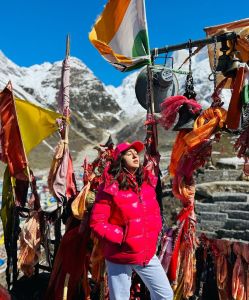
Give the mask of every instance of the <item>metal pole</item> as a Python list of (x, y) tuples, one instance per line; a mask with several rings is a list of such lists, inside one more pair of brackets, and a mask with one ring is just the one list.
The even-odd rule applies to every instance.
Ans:
[(69, 57), (70, 55), (70, 37), (68, 33), (66, 40), (66, 57)]
[[(66, 118), (64, 125), (65, 130), (64, 133), (64, 138), (67, 143), (68, 141), (69, 130), (68, 119), (67, 121), (68, 117), (68, 112), (67, 110), (67, 115), (63, 116)], [(70, 55), (70, 37), (68, 33), (66, 40), (66, 57), (67, 59)], [(64, 96), (64, 90), (63, 91), (63, 98)], [(64, 86), (62, 87), (64, 88)]]
[[(203, 46), (217, 42), (232, 40), (236, 39), (237, 35), (235, 32), (228, 32), (217, 36), (213, 36), (209, 38), (199, 40), (191, 41), (191, 47), (194, 47)], [(157, 48), (150, 50), (152, 58), (158, 54), (159, 54), (176, 51), (177, 50), (188, 49), (190, 45), (188, 40), (188, 42), (180, 44), (167, 46), (161, 48)]]
[[(154, 107), (154, 97), (153, 84), (153, 80), (152, 76), (151, 67), (150, 65), (147, 65), (147, 98), (147, 111), (151, 116), (153, 119), (155, 110)], [(153, 149), (156, 154), (158, 145), (158, 140), (157, 125), (156, 124), (152, 125), (148, 125), (151, 126), (153, 131), (154, 143), (155, 149)]]

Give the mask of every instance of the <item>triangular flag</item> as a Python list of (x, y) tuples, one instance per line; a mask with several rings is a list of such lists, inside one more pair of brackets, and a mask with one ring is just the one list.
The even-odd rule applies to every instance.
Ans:
[(27, 154), (36, 146), (43, 140), (53, 133), (58, 130), (58, 126), (55, 119), (61, 119), (62, 115), (53, 111), (46, 109), (36, 105), (24, 100), (15, 97), (15, 102), (18, 121), (19, 126), (25, 150)]

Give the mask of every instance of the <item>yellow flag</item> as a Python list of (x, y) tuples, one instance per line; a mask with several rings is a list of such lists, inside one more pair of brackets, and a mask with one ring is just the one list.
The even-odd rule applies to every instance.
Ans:
[(26, 153), (27, 154), (36, 146), (43, 140), (57, 130), (58, 130), (58, 126), (55, 119), (61, 119), (62, 115), (53, 111), (40, 107), (27, 101), (21, 99), (15, 98), (15, 102), (18, 122), (21, 134), (22, 139)]

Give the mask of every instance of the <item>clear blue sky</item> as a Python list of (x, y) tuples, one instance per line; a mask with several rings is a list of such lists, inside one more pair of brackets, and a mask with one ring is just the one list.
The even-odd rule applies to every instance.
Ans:
[[(52, 62), (64, 59), (65, 47), (65, 39), (68, 32), (71, 37), (71, 55), (80, 58), (94, 73), (100, 79), (107, 84), (119, 85), (126, 74), (122, 74), (107, 63), (102, 58), (88, 40), (88, 34), (96, 18), (101, 12), (107, 0), (72, 0), (68, 1), (62, 0), (2, 0), (1, 7), (0, 48), (7, 57), (20, 66), (30, 66), (34, 64), (40, 64), (46, 61)], [(248, 0), (233, 1), (229, 0), (201, 0), (197, 1), (191, 0), (182, 1), (152, 0), (146, 0), (146, 7), (150, 44), (151, 48), (185, 42), (189, 39), (199, 39), (205, 37), (203, 30), (204, 27), (232, 21), (249, 17), (249, 4)]]

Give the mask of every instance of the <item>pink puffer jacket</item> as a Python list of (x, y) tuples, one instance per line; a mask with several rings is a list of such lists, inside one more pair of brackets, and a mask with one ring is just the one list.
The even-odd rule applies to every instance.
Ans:
[(135, 264), (144, 265), (148, 263), (155, 253), (158, 236), (162, 226), (160, 211), (156, 198), (155, 186), (158, 179), (149, 172), (147, 170), (146, 179), (141, 186), (139, 194), (130, 189), (128, 190), (119, 190), (118, 183), (113, 181), (111, 184), (101, 184), (96, 199), (91, 216), (90, 225), (94, 233), (103, 240), (104, 252), (105, 258), (115, 263), (124, 264)]

